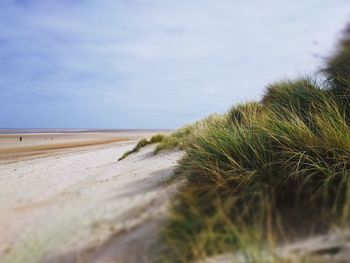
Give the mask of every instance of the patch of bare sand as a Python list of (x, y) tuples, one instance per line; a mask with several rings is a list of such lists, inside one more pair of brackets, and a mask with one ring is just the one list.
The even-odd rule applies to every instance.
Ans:
[[(259, 259), (264, 262), (278, 262), (299, 263), (303, 262), (308, 263), (350, 263), (350, 229), (341, 230), (334, 230), (327, 234), (319, 235), (315, 235), (282, 245), (273, 249), (273, 253), (266, 251), (252, 251), (257, 261)], [(234, 253), (230, 253), (214, 256), (198, 262), (196, 263), (246, 263), (251, 262), (245, 254), (238, 252)]]
[(165, 183), (171, 175), (178, 159), (183, 155), (180, 151), (152, 156), (152, 147), (148, 147), (136, 154), (131, 156), (120, 162), (116, 162), (122, 153), (132, 147), (136, 142), (121, 142), (116, 144), (106, 145), (90, 149), (64, 153), (57, 153), (41, 158), (0, 165), (0, 262), (97, 262), (142, 262), (147, 259), (147, 251), (151, 242), (156, 236), (158, 227), (166, 210), (169, 199), (173, 191), (173, 187)]

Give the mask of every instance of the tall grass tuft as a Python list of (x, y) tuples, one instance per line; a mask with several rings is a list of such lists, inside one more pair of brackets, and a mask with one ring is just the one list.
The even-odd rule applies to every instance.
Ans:
[(314, 112), (314, 111), (321, 107), (323, 103), (327, 103), (329, 96), (333, 96), (326, 90), (321, 88), (319, 84), (315, 80), (309, 79), (301, 79), (296, 81), (286, 80), (268, 86), (265, 94), (262, 99), (262, 104), (270, 109), (282, 114), (285, 112), (287, 113), (292, 112), (305, 120), (310, 119)]
[(247, 125), (252, 121), (257, 119), (261, 115), (264, 110), (264, 106), (261, 103), (257, 102), (249, 102), (251, 103), (240, 104), (236, 106), (231, 107), (227, 114), (228, 121), (233, 122), (233, 124), (243, 124)]

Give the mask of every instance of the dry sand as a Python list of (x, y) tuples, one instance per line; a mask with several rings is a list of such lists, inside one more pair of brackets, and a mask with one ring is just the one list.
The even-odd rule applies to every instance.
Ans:
[[(166, 153), (155, 156), (152, 155), (152, 147), (148, 147), (118, 163), (117, 160), (123, 152), (131, 148), (137, 142), (133, 140), (72, 149), (68, 151), (53, 151), (37, 158), (16, 160), (12, 159), (0, 165), (0, 262), (119, 262), (147, 262), (147, 252), (158, 230), (172, 192), (172, 186), (166, 183), (182, 153), (178, 152)], [(33, 140), (37, 139), (36, 135), (31, 135)], [(116, 139), (127, 137), (118, 135)]]
[[(331, 233), (322, 235), (316, 235), (293, 242), (282, 245), (283, 246), (273, 247), (273, 254), (267, 251), (260, 251), (259, 255), (257, 251), (253, 251), (254, 255), (264, 262), (277, 262), (300, 263), (350, 263), (350, 229), (334, 230)], [(226, 254), (205, 258), (207, 259), (199, 261), (196, 263), (245, 263), (250, 262), (247, 258), (245, 253), (238, 253)]]

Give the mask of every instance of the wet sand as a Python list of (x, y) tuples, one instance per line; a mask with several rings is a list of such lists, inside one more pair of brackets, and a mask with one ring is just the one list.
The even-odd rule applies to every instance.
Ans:
[(4, 131), (0, 132), (0, 163), (29, 159), (47, 155), (59, 151), (67, 151), (72, 148), (92, 146), (132, 140), (138, 140), (145, 137), (149, 137), (158, 132), (165, 133), (169, 131), (159, 130), (141, 130), (101, 131), (77, 131), (63, 130), (59, 131), (55, 130), (48, 132), (46, 131), (34, 132), (30, 130), (24, 131), (12, 131), (8, 130), (6, 134)]

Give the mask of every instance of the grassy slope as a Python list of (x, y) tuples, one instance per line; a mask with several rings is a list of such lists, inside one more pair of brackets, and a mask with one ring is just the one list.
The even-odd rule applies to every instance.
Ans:
[(180, 129), (171, 135), (163, 138), (156, 148), (156, 152), (167, 149), (179, 148), (187, 151), (175, 172), (186, 181), (173, 202), (171, 215), (162, 237), (161, 261), (170, 262), (189, 262), (204, 258), (210, 255), (237, 250), (242, 251), (248, 262), (263, 262), (262, 255), (255, 252), (273, 249), (276, 242), (313, 231), (325, 231), (334, 225), (338, 226), (349, 220), (350, 128), (350, 39), (344, 39), (337, 55), (332, 58), (324, 72), (328, 81), (320, 83), (309, 79), (290, 81), (284, 81), (270, 85), (261, 101), (234, 106), (224, 115), (214, 115), (206, 119)]
[[(274, 240), (281, 238), (287, 231), (292, 232), (304, 231), (311, 228), (322, 230), (330, 227), (329, 223), (341, 223), (342, 216), (346, 216), (349, 181), (348, 172), (350, 161), (350, 128), (334, 99), (315, 87), (319, 97), (324, 98), (318, 102), (312, 98), (307, 112), (298, 107), (290, 109), (290, 104), (280, 105), (274, 110), (262, 103), (246, 105), (231, 109), (229, 116), (233, 117), (208, 126), (204, 133), (198, 134), (191, 144), (187, 147), (185, 156), (181, 161), (177, 172), (186, 178), (187, 183), (181, 190), (173, 207), (173, 213), (163, 237), (168, 246), (165, 254), (175, 262), (186, 262), (210, 255), (241, 248), (258, 240), (262, 241), (272, 234)], [(297, 83), (281, 84), (287, 88)]]
[[(268, 86), (262, 101), (234, 106), (226, 115), (212, 117), (210, 121), (202, 121), (200, 132), (190, 132), (182, 139), (173, 134), (176, 142), (169, 145), (180, 145), (184, 142), (186, 155), (180, 162), (177, 173), (187, 181), (178, 194), (174, 202), (168, 224), (163, 233), (163, 250), (161, 254), (165, 262), (187, 262), (204, 258), (209, 255), (217, 254), (238, 249), (244, 252), (248, 262), (262, 262), (262, 256), (251, 253), (251, 249), (258, 251), (273, 249), (275, 242), (314, 231), (325, 231), (335, 225), (341, 225), (349, 219), (350, 130), (350, 40), (344, 40), (338, 54), (330, 60), (325, 71), (328, 81), (320, 83), (309, 79), (290, 81), (284, 81)], [(168, 148), (163, 141), (157, 149)]]

